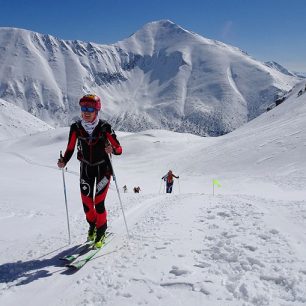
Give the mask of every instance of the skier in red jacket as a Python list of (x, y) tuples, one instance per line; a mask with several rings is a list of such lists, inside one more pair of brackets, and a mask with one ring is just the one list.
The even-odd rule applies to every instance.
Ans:
[(77, 157), (80, 162), (80, 191), (87, 222), (89, 223), (88, 240), (94, 241), (95, 247), (101, 248), (103, 244), (107, 227), (107, 214), (104, 203), (109, 186), (112, 173), (112, 169), (109, 154), (121, 155), (122, 148), (110, 124), (100, 119), (98, 115), (101, 108), (100, 98), (94, 94), (89, 94), (82, 97), (79, 102), (81, 109), (81, 115), (82, 119), (72, 124), (70, 128), (69, 138), (67, 148), (63, 157), (58, 160), (58, 167), (64, 168), (72, 156), (77, 142)]
[(167, 174), (162, 177), (163, 180), (166, 181), (166, 193), (172, 193), (172, 189), (174, 181), (173, 178), (177, 178), (178, 180), (179, 176), (174, 175), (172, 171), (173, 170), (169, 170)]

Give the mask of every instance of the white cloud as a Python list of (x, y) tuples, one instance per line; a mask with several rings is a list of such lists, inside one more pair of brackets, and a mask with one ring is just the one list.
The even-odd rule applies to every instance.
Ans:
[(233, 21), (229, 20), (227, 20), (222, 29), (221, 34), (223, 38), (224, 39), (228, 38), (231, 34), (233, 31)]

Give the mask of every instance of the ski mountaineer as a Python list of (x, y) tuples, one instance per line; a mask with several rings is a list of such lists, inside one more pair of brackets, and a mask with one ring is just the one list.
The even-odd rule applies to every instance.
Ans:
[(99, 112), (101, 109), (101, 102), (99, 96), (92, 94), (87, 94), (80, 99), (79, 104), (81, 108), (81, 119), (71, 125), (70, 130), (68, 144), (64, 155), (58, 161), (58, 168), (64, 168), (72, 156), (77, 142), (77, 158), (80, 162), (80, 185), (81, 197), (87, 222), (89, 223), (88, 237), (88, 241), (93, 241), (96, 248), (101, 248), (104, 242), (107, 225), (107, 214), (104, 203), (109, 186), (112, 173), (112, 169), (109, 154), (120, 155), (122, 152), (122, 148), (110, 124), (103, 120), (99, 119)]
[(173, 177), (179, 179), (179, 176), (174, 175), (172, 171), (173, 170), (169, 170), (167, 174), (162, 177), (162, 180), (166, 181), (166, 193), (172, 193), (173, 181), (174, 183)]

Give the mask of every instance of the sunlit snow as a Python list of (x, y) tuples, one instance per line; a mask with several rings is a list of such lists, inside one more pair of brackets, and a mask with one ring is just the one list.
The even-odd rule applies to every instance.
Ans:
[[(116, 132), (124, 150), (122, 156), (114, 156), (113, 162), (131, 237), (127, 238), (121, 210), (114, 183), (112, 183), (106, 202), (110, 229), (117, 237), (93, 260), (77, 272), (69, 271), (58, 258), (86, 239), (87, 228), (79, 194), (78, 162), (74, 154), (65, 172), (72, 243), (68, 245), (68, 239), (62, 177), (56, 165), (59, 151), (66, 148), (69, 128), (59, 128), (17, 138), (8, 133), (0, 143), (1, 192), (0, 207), (0, 305), (7, 305), (168, 305), (304, 305), (306, 301), (306, 189), (306, 92), (298, 97), (298, 93), (306, 85), (302, 83), (293, 90), (286, 101), (233, 132), (221, 137), (211, 138), (160, 130), (149, 130), (137, 133)], [(165, 194), (161, 177), (170, 169), (181, 178), (175, 181), (173, 194)], [(222, 187), (215, 187), (213, 196), (212, 179), (217, 179)], [(132, 192), (133, 186), (141, 186), (141, 191), (138, 195)], [(128, 186), (128, 193), (122, 193), (123, 184)], [(1, 124), (6, 125), (8, 121), (1, 116)]]

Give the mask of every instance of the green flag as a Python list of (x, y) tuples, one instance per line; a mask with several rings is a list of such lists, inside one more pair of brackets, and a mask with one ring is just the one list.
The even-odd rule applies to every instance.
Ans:
[(219, 187), (221, 187), (221, 185), (219, 181), (215, 179), (213, 179), (213, 185), (215, 185)]

